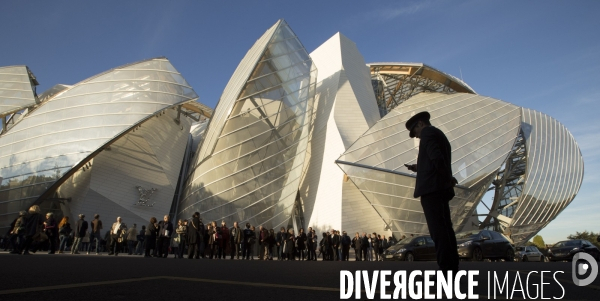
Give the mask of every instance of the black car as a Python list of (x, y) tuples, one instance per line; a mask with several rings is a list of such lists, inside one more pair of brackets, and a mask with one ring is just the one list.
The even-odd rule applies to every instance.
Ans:
[(560, 241), (548, 249), (547, 257), (551, 261), (561, 261), (566, 260), (571, 261), (576, 253), (583, 252), (587, 253), (593, 256), (596, 260), (600, 260), (600, 253), (599, 249), (590, 242), (586, 240), (577, 239), (575, 240)]
[(470, 259), (474, 261), (481, 261), (484, 259), (493, 259), (491, 260), (503, 259), (510, 262), (514, 261), (514, 256), (515, 252), (513, 247), (509, 241), (504, 236), (497, 232), (489, 230), (476, 230), (461, 232), (456, 234), (458, 254), (461, 259)]
[(402, 240), (385, 250), (384, 253), (383, 259), (387, 261), (397, 260), (402, 261), (431, 260), (436, 260), (435, 245), (430, 236), (419, 236), (417, 237), (410, 237)]

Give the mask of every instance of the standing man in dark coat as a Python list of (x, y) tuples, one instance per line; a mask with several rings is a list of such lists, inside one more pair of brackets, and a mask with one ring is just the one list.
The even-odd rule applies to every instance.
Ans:
[(369, 244), (369, 240), (366, 233), (363, 232), (363, 235), (361, 239), (362, 258), (362, 260), (367, 261), (369, 261), (368, 252)]
[[(101, 231), (99, 230), (103, 229), (102, 222), (99, 218), (99, 214), (95, 214), (94, 216), (94, 220), (91, 222), (92, 228), (90, 239), (94, 238), (96, 243), (95, 245), (96, 255), (100, 254), (99, 250), (101, 239)], [(89, 255), (89, 250), (88, 253)]]
[(342, 261), (349, 261), (349, 251), (351, 243), (351, 240), (346, 231), (342, 231), (343, 234), (341, 238), (342, 256)]
[(453, 176), (451, 166), (451, 145), (443, 132), (431, 125), (429, 112), (420, 112), (409, 119), (405, 125), (411, 138), (415, 137), (420, 139), (417, 164), (405, 166), (410, 170), (417, 173), (414, 195), (415, 198), (421, 197), (421, 203), (431, 236), (435, 243), (437, 262), (442, 271), (458, 271), (459, 260), (456, 239), (451, 220), (449, 202), (454, 196), (454, 187), (458, 182)]
[(278, 260), (280, 260), (284, 259), (285, 255), (284, 253), (283, 255), (283, 246), (285, 241), (287, 237), (287, 232), (286, 232), (284, 227), (281, 227), (280, 230), (281, 231), (277, 233), (276, 237), (276, 241), (278, 256)]
[(331, 230), (331, 241), (333, 257), (332, 260), (337, 261), (341, 260), (340, 256), (338, 251), (340, 246), (340, 237), (336, 232), (335, 230)]
[(240, 227), (238, 226), (238, 222), (234, 222), (234, 226), (230, 229), (230, 233), (231, 255), (231, 259), (234, 260), (234, 254), (239, 261), (239, 259), (240, 245), (242, 241), (242, 231)]
[(203, 226), (199, 225), (201, 224), (199, 218), (199, 212), (195, 212), (192, 217), (191, 221), (188, 225), (188, 236), (187, 234), (189, 244), (188, 249), (188, 259), (194, 259), (192, 258), (199, 259), (199, 245), (203, 239), (203, 230), (204, 232)]
[(313, 258), (314, 243), (313, 238), (314, 240), (314, 234), (311, 232), (313, 232), (312, 227), (309, 227), (307, 232), (306, 235), (306, 242), (308, 254), (307, 255), (307, 260), (311, 261)]
[(170, 217), (166, 214), (163, 219), (159, 224), (159, 232), (157, 248), (158, 250), (158, 258), (168, 258), (168, 250), (173, 232), (173, 225), (170, 221)]
[(355, 236), (352, 240), (352, 245), (354, 249), (355, 253), (355, 261), (361, 261), (362, 257), (361, 255), (362, 249), (361, 244), (362, 246), (362, 238), (361, 240), (360, 235), (357, 231), (355, 234)]
[(250, 223), (246, 223), (246, 228), (247, 229), (243, 230), (243, 245), (242, 250), (243, 254), (242, 255), (243, 259), (249, 260), (250, 258), (251, 250), (250, 248), (252, 247), (251, 240), (255, 239), (255, 235), (254, 231), (251, 230), (251, 226)]
[(78, 249), (79, 249), (79, 245), (83, 237), (85, 237), (86, 232), (88, 228), (88, 222), (84, 220), (85, 216), (84, 214), (79, 214), (79, 219), (77, 222), (75, 231), (74, 236), (74, 242), (71, 248), (71, 254), (79, 254)]

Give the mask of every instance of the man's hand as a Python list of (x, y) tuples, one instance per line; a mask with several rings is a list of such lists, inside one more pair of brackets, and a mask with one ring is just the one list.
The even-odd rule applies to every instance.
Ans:
[(453, 188), (454, 186), (458, 185), (458, 182), (456, 178), (454, 177), (453, 176), (451, 180)]
[(405, 164), (404, 164), (407, 169), (414, 172), (417, 172), (417, 164), (411, 164), (413, 165)]

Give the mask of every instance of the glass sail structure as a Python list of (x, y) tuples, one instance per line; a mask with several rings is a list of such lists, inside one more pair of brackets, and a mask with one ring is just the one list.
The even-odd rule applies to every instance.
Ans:
[(210, 122), (190, 173), (177, 216), (187, 218), (198, 210), (205, 221), (216, 220), (247, 222), (272, 228), (289, 222), (298, 191), (300, 176), (302, 175), (312, 111), (316, 77), (316, 69), (308, 54), (296, 36), (284, 21), (280, 20), (259, 39), (239, 65), (226, 88)]
[(15, 122), (18, 117), (16, 113), (38, 104), (40, 101), (36, 95), (35, 88), (38, 84), (37, 80), (27, 66), (8, 66), (6, 67), (0, 67), (0, 117), (1, 121), (0, 128), (0, 135), (4, 134)]
[(166, 58), (156, 58), (116, 68), (81, 82), (71, 87), (59, 87), (50, 92), (52, 96), (24, 117), (0, 138), (0, 227), (7, 227), (20, 210), (25, 210), (31, 205), (53, 195), (57, 188), (70, 176), (83, 167), (107, 145), (151, 117), (170, 107), (190, 101), (195, 101), (198, 97), (185, 80)]
[(492, 98), (474, 94), (456, 93), (452, 94), (438, 93), (420, 93), (399, 105), (379, 121), (364, 134), (336, 161), (338, 164), (377, 210), (394, 232), (416, 234), (427, 234), (428, 230), (419, 200), (413, 198), (415, 174), (407, 170), (403, 165), (416, 163), (418, 152), (418, 139), (410, 139), (404, 123), (413, 115), (422, 111), (429, 111), (431, 115), (431, 123), (445, 133), (452, 147), (452, 170), (460, 185), (455, 189), (457, 195), (450, 203), (453, 224), (457, 230), (461, 228), (470, 216), (512, 148), (520, 126), (520, 107)]

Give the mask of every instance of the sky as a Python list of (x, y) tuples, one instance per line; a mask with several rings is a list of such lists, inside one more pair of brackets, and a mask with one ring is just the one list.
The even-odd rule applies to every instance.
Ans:
[(312, 51), (338, 31), (355, 42), (366, 62), (421, 62), (461, 78), (479, 93), (546, 113), (564, 124), (576, 139), (584, 157), (585, 174), (581, 190), (574, 200), (558, 217), (539, 233), (547, 243), (556, 242), (577, 231), (600, 231), (600, 121), (596, 115), (600, 112), (600, 40), (600, 1), (322, 1), (287, 1), (16, 1), (0, 1), (0, 66), (28, 65), (39, 81), (38, 94), (56, 84), (74, 84), (96, 74), (118, 66), (154, 57), (166, 56), (200, 96), (199, 101), (214, 108), (229, 78), (244, 55), (261, 35), (280, 18), (285, 19), (308, 51)]

